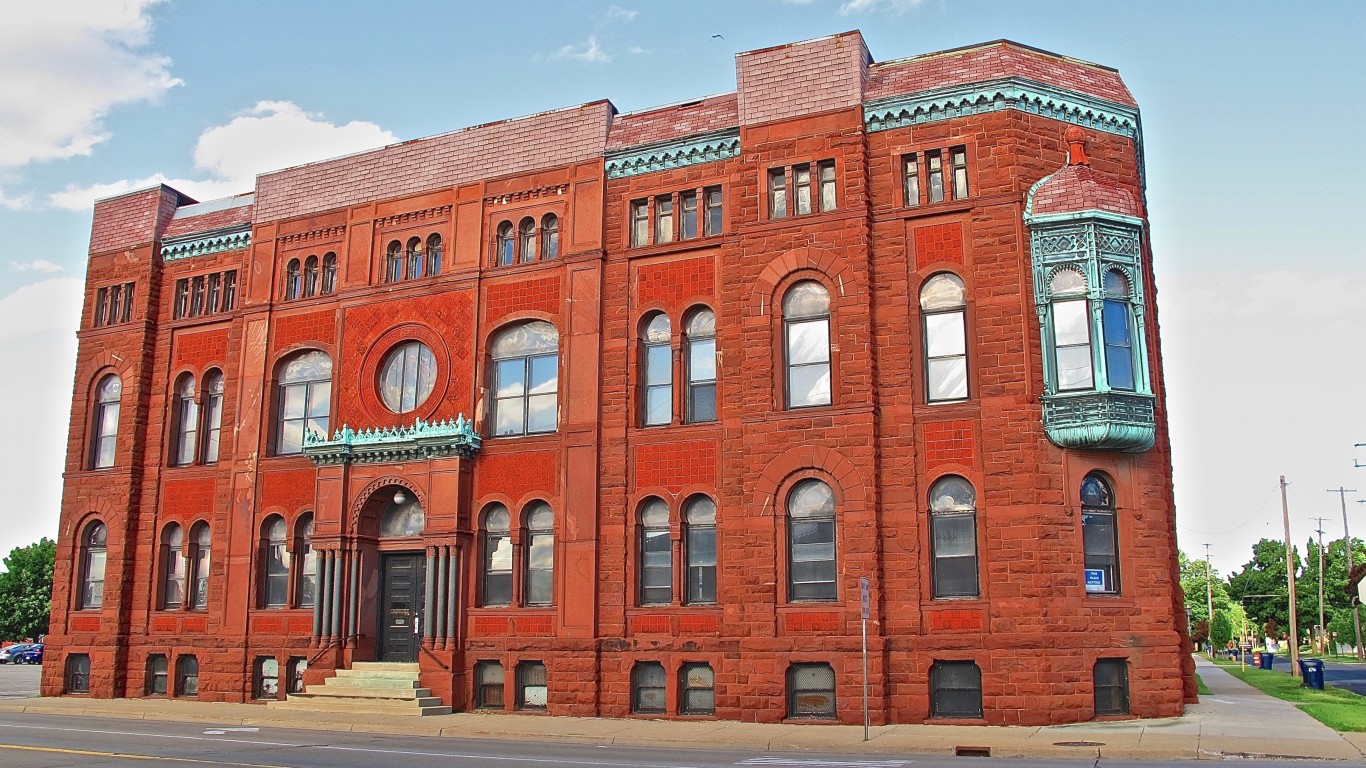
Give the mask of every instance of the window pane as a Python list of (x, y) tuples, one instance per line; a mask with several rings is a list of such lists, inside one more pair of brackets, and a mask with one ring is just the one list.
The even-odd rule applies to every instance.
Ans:
[(1131, 333), (1129, 320), (1130, 308), (1127, 302), (1107, 300), (1103, 302), (1103, 328), (1105, 343), (1106, 371), (1109, 384), (1113, 389), (1130, 390), (1135, 389)]
[(1085, 344), (1089, 342), (1089, 330), (1086, 301), (1066, 301), (1054, 303), (1054, 337), (1058, 347), (1079, 344)]
[(770, 218), (781, 218), (787, 216), (786, 182), (784, 169), (771, 169), (769, 173), (769, 212)]
[(1058, 370), (1058, 388), (1062, 390), (1085, 389), (1095, 386), (1092, 371), (1091, 351), (1089, 346), (1059, 347), (1056, 354)]
[(525, 383), (526, 365), (524, 359), (519, 358), (508, 360), (500, 360), (495, 363), (495, 396), (499, 398), (505, 398), (512, 397), (519, 398), (525, 393)]
[(693, 382), (716, 380), (716, 355), (714, 339), (689, 340), (689, 376)]
[(722, 193), (720, 188), (711, 188), (706, 190), (706, 219), (705, 234), (709, 236), (720, 234), (722, 230)]
[(968, 395), (967, 374), (967, 362), (965, 357), (955, 357), (928, 361), (929, 401), (936, 401), (966, 399)]
[(546, 395), (535, 395), (527, 398), (527, 433), (553, 432), (557, 425), (557, 395), (553, 393)]
[(1077, 270), (1068, 268), (1060, 270), (1053, 275), (1050, 282), (1050, 291), (1054, 297), (1084, 294), (1087, 287), (1085, 277)]
[(797, 166), (795, 172), (796, 214), (808, 214), (812, 212), (811, 176), (809, 166)]
[(668, 425), (672, 420), (672, 387), (668, 385), (650, 387), (646, 389), (644, 424), (648, 426), (661, 425)]
[(830, 305), (829, 294), (825, 287), (820, 283), (808, 280), (796, 284), (788, 290), (783, 299), (783, 314), (786, 319), (791, 320), (801, 318), (814, 318), (829, 315)]
[(792, 366), (814, 363), (827, 363), (830, 359), (829, 328), (829, 320), (824, 318), (816, 320), (807, 320), (796, 322), (789, 322), (787, 328), (787, 363)]
[(496, 399), (494, 409), (495, 435), (515, 435), (524, 433), (524, 401), (521, 397)]
[(965, 305), (966, 291), (963, 282), (955, 275), (947, 273), (941, 273), (928, 280), (921, 289), (920, 300), (921, 309), (927, 311), (959, 308)]
[(789, 374), (789, 407), (797, 407), (827, 405), (831, 404), (831, 388), (830, 373), (828, 364), (791, 368)]
[(645, 383), (649, 385), (668, 384), (672, 378), (672, 359), (670, 347), (666, 344), (651, 344), (646, 347), (646, 360)]
[(655, 210), (656, 216), (656, 243), (667, 243), (673, 241), (673, 205), (671, 197), (665, 196), (656, 199), (656, 206)]
[(937, 514), (934, 519), (934, 537), (935, 553), (937, 557), (949, 557), (975, 554), (976, 546), (976, 537), (974, 516), (965, 514)]
[(716, 398), (715, 387), (712, 383), (705, 385), (694, 385), (689, 392), (689, 422), (698, 422), (713, 421), (717, 418), (716, 409)]
[(698, 233), (698, 201), (696, 192), (686, 192), (681, 195), (682, 218), (680, 227), (681, 239), (687, 239), (697, 238)]
[(824, 162), (819, 165), (820, 199), (820, 211), (832, 211), (836, 209), (835, 167), (833, 162)]
[(558, 355), (543, 355), (529, 359), (530, 374), (529, 389), (529, 394), (534, 395), (553, 393), (557, 391), (558, 366)]
[(926, 315), (924, 319), (926, 332), (926, 353), (930, 358), (956, 355), (963, 355), (966, 351), (965, 340), (964, 313), (960, 311)]

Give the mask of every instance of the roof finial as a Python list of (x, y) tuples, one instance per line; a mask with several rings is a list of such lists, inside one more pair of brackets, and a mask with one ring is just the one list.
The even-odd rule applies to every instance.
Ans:
[(1068, 165), (1076, 165), (1089, 166), (1089, 159), (1085, 153), (1086, 134), (1079, 126), (1069, 126), (1065, 132), (1064, 137), (1069, 146), (1068, 155)]

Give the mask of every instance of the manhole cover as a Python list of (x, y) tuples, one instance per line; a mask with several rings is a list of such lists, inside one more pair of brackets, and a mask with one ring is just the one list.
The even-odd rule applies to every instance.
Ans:
[(1070, 747), (1095, 747), (1104, 746), (1104, 743), (1100, 742), (1086, 741), (1063, 741), (1061, 742), (1055, 742), (1053, 746)]

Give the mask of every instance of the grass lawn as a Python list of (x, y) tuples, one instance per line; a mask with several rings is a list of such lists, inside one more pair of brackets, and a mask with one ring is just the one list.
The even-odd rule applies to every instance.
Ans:
[(1328, 685), (1323, 692), (1301, 687), (1299, 679), (1283, 673), (1250, 667), (1241, 670), (1237, 662), (1215, 661), (1218, 665), (1234, 676), (1254, 687), (1277, 698), (1292, 702), (1312, 717), (1340, 732), (1366, 732), (1366, 697)]

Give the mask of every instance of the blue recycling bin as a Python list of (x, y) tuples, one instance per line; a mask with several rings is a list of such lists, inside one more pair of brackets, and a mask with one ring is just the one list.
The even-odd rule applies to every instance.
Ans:
[(1309, 658), (1299, 660), (1301, 675), (1304, 687), (1319, 690), (1324, 690), (1324, 662), (1320, 659)]
[(1272, 653), (1261, 652), (1258, 654), (1261, 668), (1267, 670), (1271, 670), (1276, 655)]

